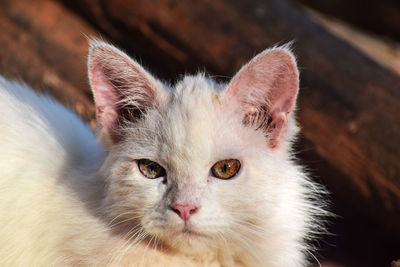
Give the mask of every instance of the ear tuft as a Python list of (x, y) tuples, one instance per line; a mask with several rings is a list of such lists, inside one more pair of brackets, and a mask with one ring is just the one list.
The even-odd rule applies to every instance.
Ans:
[(263, 51), (242, 68), (233, 78), (227, 88), (226, 95), (227, 99), (234, 100), (239, 106), (239, 110), (244, 115), (243, 120), (244, 124), (257, 129), (263, 130), (268, 138), (268, 143), (271, 148), (277, 147), (287, 128), (289, 117), (294, 108), (298, 90), (299, 83), (298, 72), (296, 61), (288, 46), (284, 46)]
[(113, 142), (118, 141), (119, 130), (127, 121), (131, 122), (135, 122), (141, 119), (144, 113), (149, 109), (159, 106), (164, 93), (162, 83), (157, 80), (136, 62), (123, 52), (113, 46), (98, 40), (91, 40), (88, 61), (88, 65), (89, 79), (95, 100), (97, 118), (102, 130), (110, 136)]

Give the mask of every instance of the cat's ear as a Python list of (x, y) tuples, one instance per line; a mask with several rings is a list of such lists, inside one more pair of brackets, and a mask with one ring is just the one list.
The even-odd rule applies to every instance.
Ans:
[(126, 121), (134, 122), (140, 119), (147, 110), (161, 105), (167, 94), (162, 84), (150, 74), (141, 66), (127, 55), (113, 46), (100, 41), (95, 40), (90, 42), (90, 48), (88, 60), (88, 65), (89, 79), (95, 100), (97, 120), (101, 127), (102, 131), (110, 137), (112, 142), (117, 142), (120, 137), (120, 129)]
[(239, 107), (240, 112), (243, 114), (243, 121), (246, 125), (253, 126), (266, 132), (268, 139), (268, 145), (272, 148), (277, 147), (287, 129), (289, 117), (294, 108), (299, 85), (298, 71), (295, 58), (288, 48), (282, 47), (266, 50), (255, 57), (238, 72), (233, 78), (227, 88), (226, 93), (226, 99), (231, 102), (235, 102)]

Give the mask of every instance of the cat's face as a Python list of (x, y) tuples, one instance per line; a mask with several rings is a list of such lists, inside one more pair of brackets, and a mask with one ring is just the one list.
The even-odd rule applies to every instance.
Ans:
[[(240, 117), (225, 107), (220, 95), (202, 78), (187, 78), (186, 81), (194, 82), (197, 87), (193, 90), (184, 82), (178, 86), (182, 88), (171, 95), (171, 99), (162, 112), (150, 111), (139, 125), (133, 126), (125, 138), (113, 151), (118, 159), (115, 161), (116, 175), (110, 179), (114, 188), (111, 192), (114, 196), (114, 209), (119, 210), (116, 215), (126, 213), (119, 219), (128, 219), (140, 213), (140, 222), (146, 231), (176, 245), (182, 245), (190, 239), (199, 239), (203, 241), (222, 241), (240, 231), (241, 228), (257, 224), (269, 202), (275, 198), (276, 182), (272, 169), (264, 170), (265, 159), (274, 165), (279, 164), (265, 147), (265, 138), (261, 131), (250, 130), (244, 126)], [(147, 173), (146, 164), (139, 159), (148, 159), (160, 165), (151, 169), (161, 174), (157, 179)], [(177, 211), (176, 205), (186, 205)], [(216, 163), (218, 168), (213, 172), (212, 168)], [(274, 213), (272, 204), (269, 212)], [(268, 192), (268, 188), (275, 188), (275, 190)], [(223, 163), (224, 159), (232, 162)], [(160, 171), (160, 166), (165, 172)]]
[[(241, 70), (229, 85), (218, 85), (200, 75), (186, 77), (173, 88), (167, 88), (116, 49), (106, 45), (94, 46), (92, 53), (91, 80), (96, 98), (98, 119), (110, 141), (110, 154), (106, 162), (108, 173), (108, 187), (107, 198), (112, 224), (126, 224), (131, 231), (126, 236), (134, 240), (148, 234), (161, 240), (171, 246), (194, 253), (206, 246), (236, 242), (246, 243), (246, 237), (259, 233), (259, 227), (268, 223), (268, 218), (272, 218), (279, 208), (279, 190), (286, 183), (283, 179), (287, 160), (287, 129), (295, 126), (287, 124), (297, 91), (297, 74), (293, 59), (286, 50), (279, 50), (278, 56), (270, 56), (265, 52)], [(267, 72), (270, 77), (260, 81), (261, 69), (266, 64), (272, 66)], [(282, 95), (273, 90), (284, 90), (280, 87), (295, 87), (290, 94), (286, 89)], [(125, 77), (121, 77), (111, 69), (123, 68)], [(294, 77), (285, 78), (278, 67), (283, 68)], [(101, 50), (102, 60), (96, 61), (96, 49)], [(120, 88), (126, 92), (119, 93)], [(278, 74), (273, 73), (278, 68)], [(104, 59), (105, 54), (110, 56)]]

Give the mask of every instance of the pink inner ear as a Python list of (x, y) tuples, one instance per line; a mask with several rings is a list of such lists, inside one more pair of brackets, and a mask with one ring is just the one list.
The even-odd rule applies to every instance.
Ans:
[(109, 130), (114, 128), (118, 119), (117, 106), (118, 100), (118, 95), (115, 89), (104, 74), (102, 67), (98, 63), (94, 62), (90, 65), (89, 72), (92, 87), (94, 91), (95, 100), (96, 104), (96, 110), (97, 118), (101, 126), (106, 129)]
[(159, 85), (156, 79), (152, 76), (136, 62), (123, 52), (112, 46), (99, 41), (93, 41), (90, 48), (88, 65), (89, 67), (89, 78), (95, 99), (97, 118), (105, 136), (109, 136), (112, 142), (118, 142), (122, 138), (120, 128), (124, 123), (129, 121), (133, 123), (142, 118), (147, 109), (152, 108), (161, 101), (160, 93), (164, 95), (158, 87)]
[(277, 79), (272, 86), (269, 92), (270, 106), (270, 112), (282, 112), (286, 115), (292, 112), (293, 108), (294, 108), (298, 90), (298, 76), (297, 67), (293, 64), (291, 65), (285, 65), (281, 70), (283, 74), (278, 75)]
[[(273, 49), (261, 53), (241, 69), (231, 82), (227, 89), (227, 98), (236, 99), (241, 107), (240, 110), (245, 113), (247, 121), (251, 121), (252, 117), (256, 119), (259, 127), (264, 128), (268, 127), (267, 131), (270, 138), (269, 147), (276, 147), (279, 143), (281, 136), (286, 132), (288, 121), (288, 116), (292, 111), (294, 107), (298, 89), (298, 73), (296, 64), (294, 58), (289, 51), (282, 49)], [(270, 120), (269, 124), (265, 121)]]

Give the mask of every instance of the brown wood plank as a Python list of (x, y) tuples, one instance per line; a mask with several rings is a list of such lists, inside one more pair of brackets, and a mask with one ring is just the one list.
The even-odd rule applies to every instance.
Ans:
[(0, 7), (0, 27), (3, 31), (0, 35), (0, 73), (10, 79), (15, 79), (24, 81), (38, 90), (51, 94), (64, 103), (74, 108), (80, 115), (89, 120), (94, 118), (94, 111), (91, 94), (88, 86), (86, 66), (88, 43), (84, 34), (95, 37), (96, 32), (66, 8), (56, 2), (45, 0), (39, 0), (34, 2), (22, 0), (20, 1), (2, 1)]

